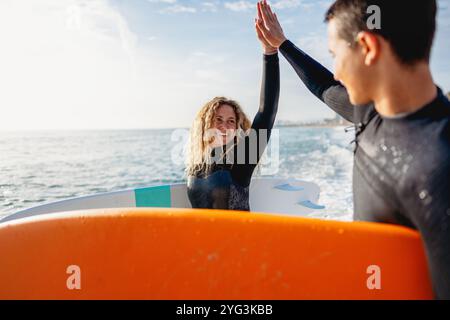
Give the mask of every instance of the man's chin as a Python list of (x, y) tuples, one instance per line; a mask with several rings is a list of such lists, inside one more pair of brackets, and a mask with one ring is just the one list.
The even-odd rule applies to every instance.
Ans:
[(365, 105), (371, 102), (371, 101), (369, 98), (363, 97), (349, 93), (349, 99), (352, 105), (356, 106), (361, 105)]

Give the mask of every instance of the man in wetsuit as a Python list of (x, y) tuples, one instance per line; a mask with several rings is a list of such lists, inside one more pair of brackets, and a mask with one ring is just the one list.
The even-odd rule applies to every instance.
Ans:
[[(362, 220), (400, 224), (417, 229), (421, 234), (425, 248), (435, 294), (437, 299), (450, 299), (450, 102), (434, 83), (429, 66), (430, 54), (435, 31), (437, 5), (435, 0), (402, 1), (392, 0), (336, 0), (327, 12), (329, 47), (335, 61), (335, 71), (334, 75), (285, 38), (277, 18), (265, 1), (258, 4), (263, 21), (258, 26), (270, 44), (278, 48), (310, 91), (344, 118), (354, 123), (356, 132), (354, 155), (353, 184), (355, 220)], [(369, 20), (375, 18), (369, 12), (381, 12), (379, 28), (369, 28)]]

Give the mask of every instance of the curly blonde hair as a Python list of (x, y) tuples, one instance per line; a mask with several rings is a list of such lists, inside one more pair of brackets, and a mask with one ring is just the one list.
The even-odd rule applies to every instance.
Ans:
[(213, 127), (214, 119), (217, 110), (223, 105), (227, 105), (233, 108), (236, 116), (236, 128), (238, 133), (236, 136), (235, 143), (238, 143), (243, 137), (242, 132), (247, 133), (251, 126), (251, 122), (245, 114), (238, 102), (222, 97), (215, 97), (204, 105), (197, 114), (191, 128), (187, 151), (186, 166), (186, 175), (195, 175), (201, 171), (207, 169), (210, 163), (209, 158), (210, 160), (212, 149), (211, 144), (214, 138), (207, 135), (207, 131)]

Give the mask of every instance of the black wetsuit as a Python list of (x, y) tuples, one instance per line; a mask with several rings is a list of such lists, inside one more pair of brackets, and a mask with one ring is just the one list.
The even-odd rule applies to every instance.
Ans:
[[(260, 107), (254, 119), (251, 127), (256, 134), (252, 136), (247, 136), (240, 141), (238, 146), (236, 143), (230, 160), (223, 164), (214, 164), (207, 170), (201, 171), (195, 176), (189, 176), (187, 183), (189, 199), (193, 208), (210, 208), (214, 209), (249, 210), (249, 187), (252, 175), (255, 168), (267, 145), (275, 119), (278, 106), (280, 82), (278, 54), (264, 55), (263, 62), (263, 77), (260, 98)], [(223, 153), (222, 147), (214, 148), (211, 155), (213, 157)], [(238, 157), (240, 150), (245, 150), (245, 159)], [(228, 148), (225, 145), (223, 149)]]
[(418, 111), (394, 118), (386, 118), (377, 113), (373, 104), (362, 106), (354, 106), (350, 103), (347, 91), (339, 82), (335, 81), (332, 73), (292, 44), (286, 40), (279, 49), (293, 67), (298, 75), (310, 91), (345, 119), (355, 124), (355, 140), (353, 178), (354, 220), (361, 220), (399, 224), (414, 228), (420, 231), (424, 243), (436, 297), (440, 299), (450, 299), (450, 103), (439, 88), (437, 98)]

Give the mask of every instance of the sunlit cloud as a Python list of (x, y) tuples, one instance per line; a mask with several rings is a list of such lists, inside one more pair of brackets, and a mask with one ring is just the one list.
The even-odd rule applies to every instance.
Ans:
[(281, 0), (273, 2), (272, 7), (276, 9), (282, 9), (295, 8), (300, 6), (301, 5), (301, 1), (299, 0)]
[(195, 7), (187, 6), (176, 4), (177, 5), (170, 6), (163, 9), (158, 12), (163, 13), (170, 13), (174, 14), (179, 13), (196, 13), (197, 11), (197, 9)]
[(224, 3), (224, 7), (230, 10), (238, 12), (245, 11), (247, 11), (255, 8), (256, 4), (248, 1), (237, 1), (235, 2), (226, 2)]
[(177, 0), (147, 0), (148, 2), (153, 3), (157, 3), (172, 4), (177, 3)]
[(205, 2), (201, 3), (202, 8), (200, 9), (204, 12), (218, 12), (219, 9), (218, 2), (214, 2), (208, 1), (209, 2)]

